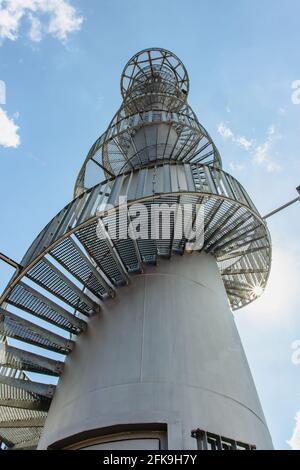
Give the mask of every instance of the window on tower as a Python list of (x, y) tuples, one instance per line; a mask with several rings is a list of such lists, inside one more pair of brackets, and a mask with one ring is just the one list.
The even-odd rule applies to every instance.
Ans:
[(192, 437), (197, 439), (198, 450), (256, 450), (256, 446), (246, 443), (238, 441), (222, 436), (208, 432), (203, 430), (198, 429), (192, 431)]

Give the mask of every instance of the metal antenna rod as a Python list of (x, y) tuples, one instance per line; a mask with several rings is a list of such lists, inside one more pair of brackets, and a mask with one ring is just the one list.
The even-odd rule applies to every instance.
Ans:
[(2, 253), (0, 251), (0, 260), (1, 260), (18, 270), (22, 270), (22, 266), (15, 261), (10, 258)]
[[(270, 217), (286, 208), (291, 205), (298, 201), (300, 202), (300, 196), (298, 196), (298, 197), (292, 200), (269, 213), (262, 218), (265, 219), (265, 220)], [(296, 189), (300, 195), (300, 187), (299, 185)]]

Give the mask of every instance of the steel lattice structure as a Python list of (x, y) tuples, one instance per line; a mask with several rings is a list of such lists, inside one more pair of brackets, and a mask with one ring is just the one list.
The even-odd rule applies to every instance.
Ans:
[[(233, 177), (223, 170), (220, 155), (212, 139), (200, 123), (188, 103), (189, 79), (184, 65), (174, 54), (166, 50), (153, 48), (137, 53), (125, 67), (121, 79), (122, 104), (103, 135), (93, 145), (79, 174), (75, 188), (75, 198), (54, 217), (33, 242), (1, 297), (0, 320), (0, 332), (2, 339), (0, 354), (0, 438), (7, 446), (15, 448), (35, 448), (56, 387), (29, 379), (28, 372), (58, 377), (63, 373), (64, 357), (72, 352), (76, 336), (87, 329), (87, 319), (101, 310), (101, 305), (108, 298), (116, 296), (119, 287), (129, 283), (131, 275), (142, 272), (148, 264), (156, 264), (159, 257), (167, 258), (186, 254), (186, 238), (175, 239), (175, 217), (170, 238), (154, 240), (112, 239), (106, 224), (115, 213), (120, 224), (123, 216), (119, 206), (119, 196), (127, 196), (128, 206), (141, 201), (150, 212), (150, 205), (166, 203), (190, 204), (194, 207), (201, 202), (205, 208), (205, 226), (203, 251), (212, 254), (217, 260), (231, 308), (235, 311), (256, 299), (266, 285), (271, 263), (271, 245), (269, 233), (265, 223), (242, 185)], [(29, 352), (26, 344), (45, 349), (45, 355)], [(105, 237), (99, 239), (96, 229), (100, 221)], [(14, 347), (10, 344), (11, 337), (25, 346)], [(50, 352), (61, 354), (61, 360), (53, 359)], [(104, 209), (108, 203), (112, 208), (109, 213)], [(144, 220), (151, 232), (151, 222)], [(102, 181), (103, 169), (106, 179)]]

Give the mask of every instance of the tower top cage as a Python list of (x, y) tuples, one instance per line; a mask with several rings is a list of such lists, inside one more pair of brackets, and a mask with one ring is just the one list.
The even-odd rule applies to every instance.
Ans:
[(208, 133), (200, 123), (192, 109), (187, 102), (189, 90), (189, 78), (183, 63), (172, 52), (158, 48), (153, 48), (141, 51), (132, 57), (126, 65), (121, 76), (121, 91), (123, 102), (104, 133), (96, 141), (90, 150), (77, 178), (74, 194), (77, 196), (97, 183), (103, 176), (103, 170), (107, 178), (115, 176), (125, 171), (144, 167), (156, 161), (206, 164), (216, 168), (221, 168), (222, 164), (220, 155), (213, 141)]

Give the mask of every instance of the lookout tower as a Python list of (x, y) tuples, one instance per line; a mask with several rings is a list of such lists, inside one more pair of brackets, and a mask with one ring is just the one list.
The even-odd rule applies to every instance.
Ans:
[[(183, 63), (171, 52), (157, 47), (138, 52), (126, 65), (121, 77), (122, 104), (104, 133), (92, 146), (77, 179), (74, 199), (53, 218), (33, 242), (1, 297), (0, 321), (1, 345), (0, 406), (0, 438), (10, 448), (64, 449), (272, 449), (272, 442), (232, 313), (255, 300), (265, 288), (271, 264), (271, 242), (266, 224), (242, 185), (223, 169), (220, 155), (212, 139), (188, 104), (189, 78)], [(187, 232), (178, 237), (178, 227), (184, 225), (177, 209), (169, 216), (170, 235), (164, 236), (153, 225), (152, 210), (160, 209), (162, 205), (180, 208), (190, 206), (190, 230), (197, 239), (196, 220), (201, 213), (203, 239), (199, 246), (192, 243)], [(135, 206), (139, 207), (139, 229), (145, 236), (131, 236)], [(116, 234), (111, 232), (112, 222), (117, 224)], [(57, 385), (46, 377), (59, 377)], [(126, 200), (125, 210), (120, 202)]]

